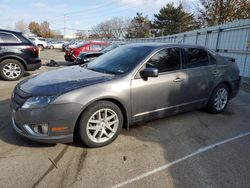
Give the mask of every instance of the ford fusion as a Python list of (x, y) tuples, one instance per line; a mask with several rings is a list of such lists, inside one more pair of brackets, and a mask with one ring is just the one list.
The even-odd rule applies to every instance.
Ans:
[(63, 143), (72, 142), (75, 135), (88, 147), (98, 147), (106, 145), (115, 140), (123, 127), (127, 128), (131, 125), (140, 122), (164, 117), (174, 114), (201, 108), (205, 108), (212, 113), (219, 113), (224, 111), (228, 103), (238, 92), (240, 79), (239, 70), (235, 62), (229, 60), (211, 51), (199, 46), (175, 44), (146, 43), (125, 45), (108, 52), (85, 65), (62, 68), (37, 75), (21, 82), (15, 87), (11, 100), (12, 114), (12, 121), (14, 129), (21, 135), (35, 141), (49, 143)]

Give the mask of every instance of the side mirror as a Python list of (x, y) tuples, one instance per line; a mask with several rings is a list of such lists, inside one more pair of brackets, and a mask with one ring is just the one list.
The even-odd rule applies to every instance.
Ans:
[(158, 69), (156, 68), (146, 68), (142, 70), (141, 69), (140, 74), (142, 78), (154, 77), (158, 77)]

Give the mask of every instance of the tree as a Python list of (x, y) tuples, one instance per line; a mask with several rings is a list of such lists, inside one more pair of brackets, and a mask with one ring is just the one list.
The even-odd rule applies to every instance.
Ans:
[(33, 21), (29, 23), (29, 28), (30, 32), (38, 36), (41, 36), (41, 32), (39, 23)]
[(125, 19), (119, 17), (115, 17), (111, 19), (100, 23), (96, 26), (92, 28), (92, 34), (96, 34), (94, 35), (99, 37), (97, 38), (110, 38), (117, 39), (122, 38), (125, 36), (126, 32), (126, 28), (128, 27), (129, 21)]
[(87, 36), (86, 32), (82, 30), (78, 30), (78, 32), (77, 30), (75, 34), (78, 39), (82, 39), (86, 40)]
[(29, 28), (30, 32), (37, 35), (37, 36), (47, 38), (54, 37), (54, 34), (50, 28), (50, 25), (48, 21), (45, 21), (40, 24), (36, 22), (32, 21), (31, 23), (30, 21)]
[(20, 21), (16, 22), (15, 26), (15, 30), (23, 33), (26, 34), (28, 33), (28, 25), (22, 20), (18, 20)]
[(63, 38), (63, 35), (61, 31), (59, 30), (53, 30), (51, 31), (54, 37), (60, 39), (58, 38)]
[(98, 39), (100, 38), (100, 36), (96, 34), (90, 34), (88, 37), (89, 40)]
[(51, 31), (49, 24), (49, 22), (45, 21), (44, 22), (40, 24), (40, 26), (41, 36), (45, 38), (53, 37), (53, 33)]
[(131, 20), (130, 24), (127, 30), (127, 38), (144, 38), (149, 37), (150, 33), (150, 22), (147, 17), (148, 16), (143, 16), (142, 13), (137, 13), (135, 17)]
[(168, 4), (162, 8), (160, 10), (158, 14), (154, 14), (155, 19), (154, 19), (153, 23), (153, 27), (156, 32), (157, 37), (158, 36), (165, 35), (169, 35), (181, 32), (183, 32), (199, 28), (199, 26), (195, 19), (194, 15), (190, 13), (185, 12), (181, 3), (177, 6), (179, 7), (174, 7), (173, 3), (169, 3), (171, 4)]
[(200, 0), (200, 1), (202, 8), (199, 9), (199, 19), (203, 26), (209, 26), (221, 24), (232, 21), (236, 19), (241, 19), (250, 18), (250, 0)]

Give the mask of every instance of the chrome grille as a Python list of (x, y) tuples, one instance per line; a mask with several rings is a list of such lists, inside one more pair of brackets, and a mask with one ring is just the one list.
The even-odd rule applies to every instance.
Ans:
[(12, 108), (15, 110), (17, 110), (22, 107), (22, 106), (29, 97), (30, 96), (19, 88), (17, 86), (14, 91), (14, 93), (12, 99)]

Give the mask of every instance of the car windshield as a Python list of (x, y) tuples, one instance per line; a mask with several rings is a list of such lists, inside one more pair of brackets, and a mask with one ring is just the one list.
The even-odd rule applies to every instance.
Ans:
[(123, 46), (125, 47), (119, 47), (111, 51), (110, 51), (99, 57), (94, 60), (87, 65), (86, 68), (94, 71), (101, 72), (109, 74), (124, 74), (129, 72), (145, 57), (154, 49), (151, 47), (127, 47)]
[(80, 43), (78, 44), (77, 44), (76, 48), (79, 48), (88, 43)]
[(101, 50), (101, 52), (105, 53), (110, 51), (118, 47), (120, 45), (116, 44), (113, 44)]

